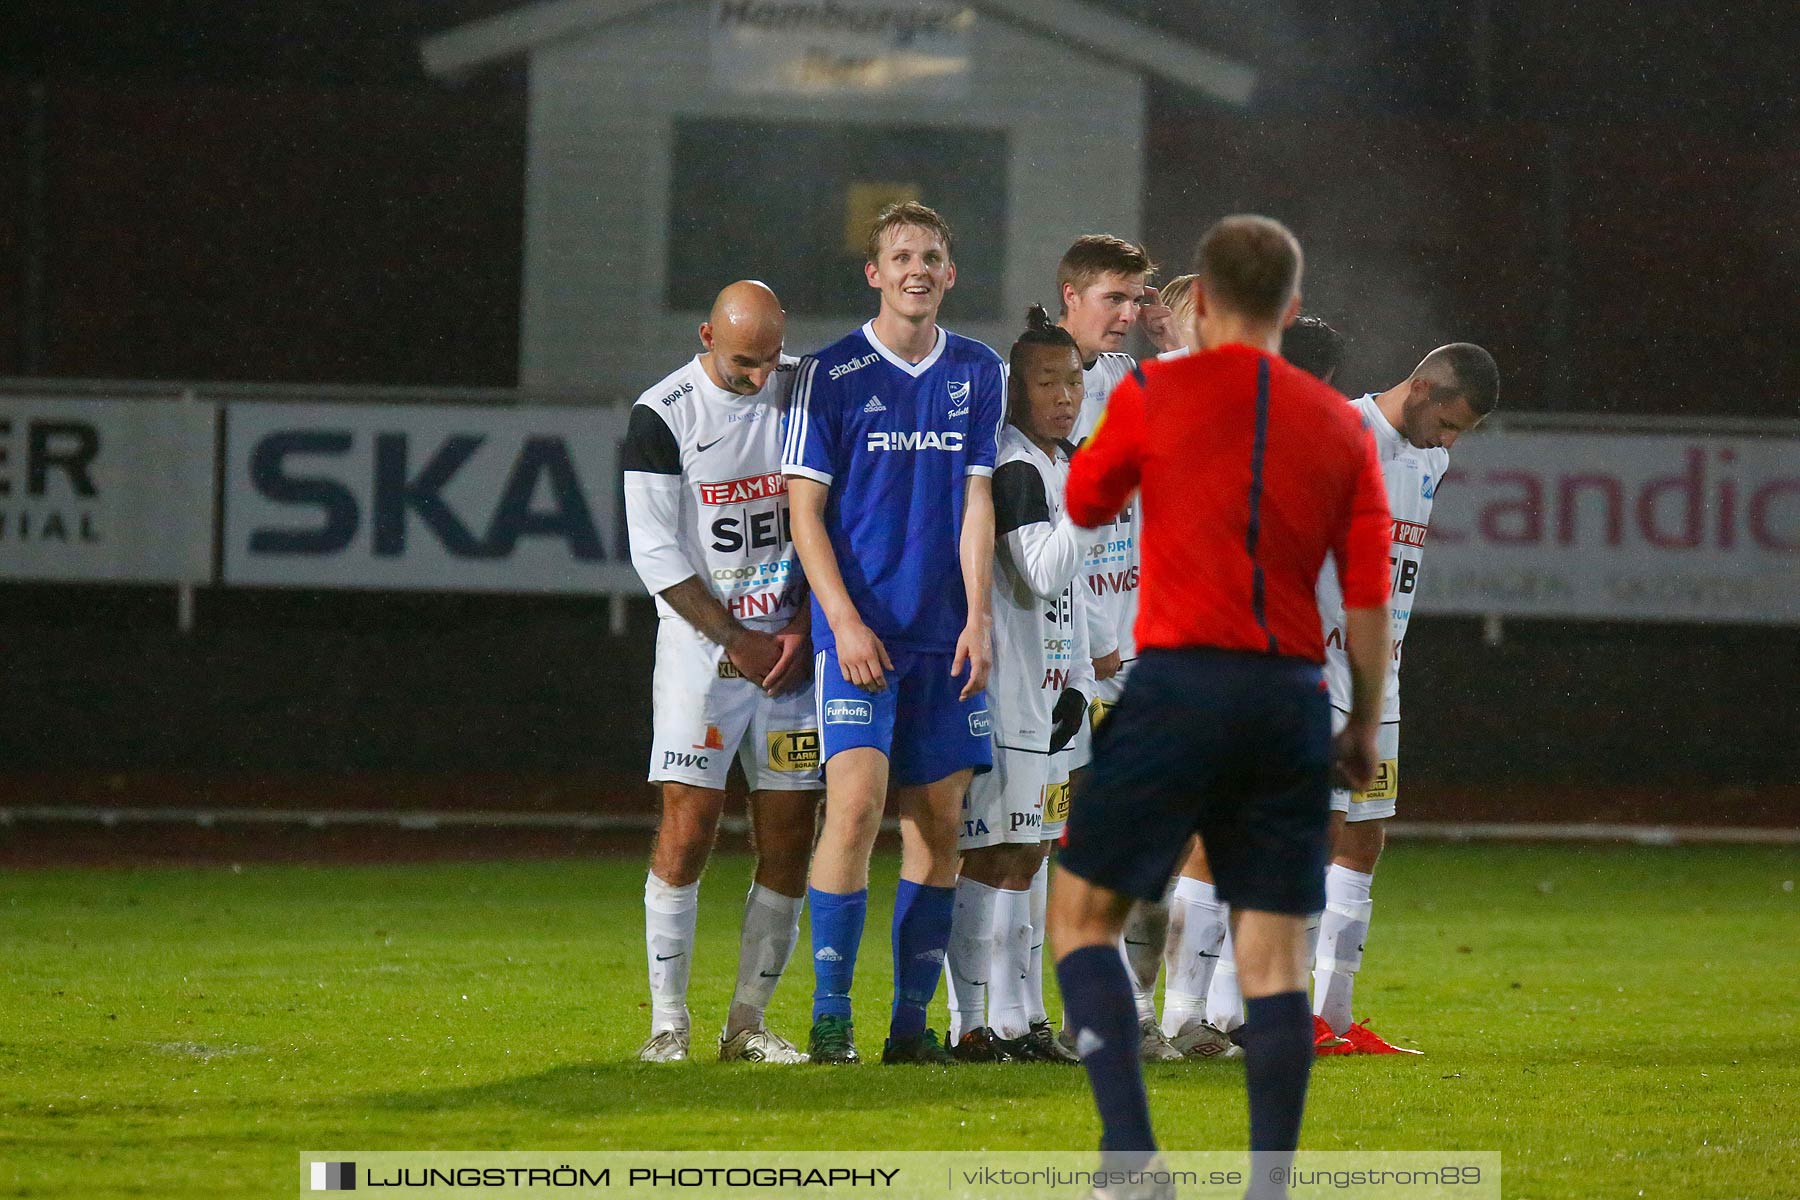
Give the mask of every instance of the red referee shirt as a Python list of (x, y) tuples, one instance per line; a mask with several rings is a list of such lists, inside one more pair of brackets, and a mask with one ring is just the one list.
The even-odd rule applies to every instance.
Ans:
[(1076, 524), (1092, 528), (1112, 519), (1136, 488), (1141, 502), (1140, 591), (1136, 634), (1139, 647), (1212, 647), (1324, 659), (1316, 585), (1326, 552), (1335, 556), (1346, 607), (1381, 607), (1388, 600), (1390, 515), (1373, 440), (1342, 395), (1284, 360), (1237, 343), (1178, 359), (1147, 363), (1114, 390), (1099, 427), (1072, 459), (1065, 509)]

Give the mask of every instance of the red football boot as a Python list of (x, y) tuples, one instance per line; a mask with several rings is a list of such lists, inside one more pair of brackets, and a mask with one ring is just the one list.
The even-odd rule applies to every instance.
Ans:
[(1355, 1047), (1348, 1040), (1335, 1034), (1328, 1023), (1321, 1017), (1315, 1014), (1313, 1018), (1313, 1025), (1315, 1037), (1315, 1054), (1319, 1056), (1346, 1055), (1356, 1053)]
[(1344, 1039), (1349, 1045), (1349, 1053), (1362, 1054), (1398, 1054), (1422, 1056), (1423, 1051), (1395, 1046), (1387, 1041), (1360, 1022), (1353, 1022), (1344, 1035)]

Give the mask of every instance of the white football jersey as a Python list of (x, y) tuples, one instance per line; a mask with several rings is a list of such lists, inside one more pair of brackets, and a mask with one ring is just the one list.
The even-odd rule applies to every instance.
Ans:
[[(792, 542), (786, 479), (781, 466), (785, 418), (797, 360), (785, 355), (757, 394), (743, 397), (712, 384), (698, 356), (642, 394), (633, 406), (623, 456), (624, 492), (632, 562), (648, 590), (656, 594), (694, 575), (745, 625), (764, 630), (780, 629), (791, 619), (804, 592), (801, 570)], [(678, 614), (657, 594), (658, 613), (667, 620)]]
[[(1082, 571), (1097, 602), (1092, 607), (1089, 629), (1091, 644), (1102, 652), (1116, 647), (1123, 662), (1129, 663), (1137, 658), (1134, 630), (1138, 607), (1140, 521), (1138, 500), (1135, 495), (1112, 522), (1089, 532)], [(1071, 438), (1077, 446), (1087, 439), (1098, 424), (1114, 388), (1137, 365), (1129, 354), (1104, 352), (1083, 372), (1084, 398)]]
[[(1449, 464), (1448, 450), (1416, 448), (1382, 416), (1373, 394), (1351, 401), (1374, 438), (1384, 477), (1392, 519), (1390, 556), (1393, 653), (1385, 682), (1382, 721), (1400, 720), (1399, 674), (1403, 643), (1411, 615), (1434, 496)], [(1316, 595), (1325, 630), (1326, 672), (1333, 707), (1349, 711), (1352, 682), (1344, 642), (1344, 607), (1335, 563), (1328, 557), (1321, 571)]]
[(1078, 577), (1091, 534), (1074, 526), (1063, 513), (1069, 459), (1063, 451), (1049, 457), (1010, 423), (1001, 428), (993, 485), (996, 531), (996, 557), (992, 588), (994, 662), (987, 687), (996, 748), (1048, 753), (1055, 702), (1066, 688), (1076, 687), (1087, 701), (1094, 697), (1094, 682), (1085, 611), (1090, 603)]

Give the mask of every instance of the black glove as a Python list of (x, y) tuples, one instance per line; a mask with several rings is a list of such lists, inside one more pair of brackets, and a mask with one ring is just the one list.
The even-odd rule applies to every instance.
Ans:
[(1085, 696), (1076, 689), (1067, 687), (1059, 696), (1052, 713), (1053, 724), (1048, 751), (1055, 753), (1066, 747), (1078, 732), (1086, 718), (1088, 704)]

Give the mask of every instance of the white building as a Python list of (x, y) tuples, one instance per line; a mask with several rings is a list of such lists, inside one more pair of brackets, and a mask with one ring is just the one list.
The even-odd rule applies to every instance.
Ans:
[(1054, 305), (1053, 268), (1070, 241), (1086, 231), (1140, 237), (1147, 77), (1154, 75), (1234, 105), (1246, 103), (1255, 81), (1248, 68), (1076, 0), (546, 0), (431, 37), (422, 48), (428, 70), (450, 78), (517, 55), (528, 55), (530, 89), (519, 376), (522, 387), (638, 392), (695, 346), (695, 330), (718, 287), (742, 275), (767, 279), (789, 310), (788, 349), (799, 354), (830, 342), (875, 312), (862, 272), (861, 233), (883, 202), (913, 195), (946, 214), (957, 233), (958, 283), (945, 303), (944, 325), (1004, 349), (1022, 326), (1028, 303)]

